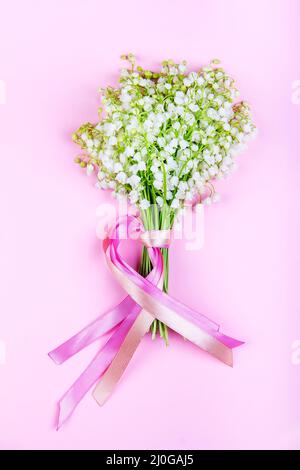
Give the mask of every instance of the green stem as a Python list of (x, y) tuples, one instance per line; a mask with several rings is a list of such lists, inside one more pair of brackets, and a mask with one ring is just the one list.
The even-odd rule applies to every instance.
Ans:
[[(175, 217), (175, 213), (170, 211), (168, 207), (164, 207), (160, 210), (155, 203), (150, 208), (141, 212), (141, 216), (146, 230), (150, 230), (167, 229), (172, 228), (173, 222)], [(168, 342), (168, 330), (167, 326), (155, 318), (151, 326), (152, 337), (154, 340), (158, 331), (160, 335), (164, 340), (167, 346)], [(147, 248), (143, 247), (139, 271), (142, 276), (145, 277), (149, 274), (152, 268), (151, 261), (149, 257)], [(163, 292), (168, 292), (169, 268), (169, 253), (168, 248), (160, 248), (163, 257), (164, 267)]]

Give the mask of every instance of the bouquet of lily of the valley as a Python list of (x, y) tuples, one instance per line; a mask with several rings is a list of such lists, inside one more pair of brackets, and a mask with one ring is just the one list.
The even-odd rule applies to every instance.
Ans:
[[(86, 391), (97, 379), (102, 378), (96, 389), (95, 397), (99, 403), (103, 403), (126, 366), (143, 334), (151, 327), (153, 338), (157, 331), (168, 342), (167, 325), (226, 363), (231, 363), (231, 349), (242, 343), (219, 333), (219, 326), (202, 315), (181, 304), (167, 294), (169, 265), (168, 256), (169, 235), (179, 210), (186, 204), (202, 203), (209, 204), (218, 200), (213, 184), (215, 180), (224, 178), (236, 167), (235, 156), (245, 149), (247, 141), (255, 135), (256, 129), (251, 119), (248, 103), (242, 101), (236, 102), (238, 93), (233, 80), (220, 66), (218, 60), (214, 60), (207, 66), (192, 72), (186, 72), (186, 61), (177, 64), (170, 60), (163, 62), (160, 71), (145, 70), (136, 64), (135, 57), (131, 54), (121, 57), (128, 61), (129, 66), (121, 71), (119, 86), (101, 89), (103, 108), (99, 109), (100, 120), (97, 124), (86, 123), (77, 130), (73, 137), (85, 153), (76, 158), (76, 162), (90, 174), (96, 173), (98, 188), (112, 190), (115, 197), (126, 197), (139, 211), (138, 227), (144, 244), (138, 273), (128, 266), (118, 253), (118, 231), (124, 223), (123, 218), (113, 227), (104, 245), (110, 267), (120, 283), (128, 293), (128, 297), (105, 318), (101, 317), (50, 354), (56, 362), (61, 362), (114, 326), (119, 325), (97, 360), (101, 362), (98, 368), (93, 364), (94, 376), (88, 368), (85, 375), (74, 384), (61, 402), (61, 422), (68, 416)], [(106, 353), (109, 357), (102, 365), (101, 359)], [(81, 384), (88, 377), (89, 387)], [(117, 308), (121, 313), (114, 322)]]

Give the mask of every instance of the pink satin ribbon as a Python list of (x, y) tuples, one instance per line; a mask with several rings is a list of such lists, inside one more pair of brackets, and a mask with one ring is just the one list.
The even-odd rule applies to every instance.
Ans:
[[(220, 326), (206, 317), (176, 300), (162, 291), (163, 273), (163, 258), (159, 247), (168, 247), (170, 239), (170, 231), (143, 231), (141, 223), (134, 216), (127, 216), (119, 219), (113, 229), (103, 243), (103, 247), (109, 267), (128, 295), (119, 305), (98, 318), (92, 323), (54, 350), (48, 354), (59, 365), (103, 335), (117, 327), (107, 342), (96, 355), (90, 364), (65, 394), (59, 402), (59, 413), (57, 429), (66, 421), (88, 390), (101, 378), (92, 395), (101, 406), (109, 396), (122, 375), (140, 342), (149, 329), (152, 322), (156, 318), (184, 337), (231, 367), (233, 363), (232, 349), (244, 343), (219, 333)], [(147, 248), (153, 268), (148, 277), (144, 278), (121, 257), (118, 250), (120, 242), (120, 233), (130, 225), (132, 231), (132, 223), (136, 232), (140, 231), (140, 238)]]

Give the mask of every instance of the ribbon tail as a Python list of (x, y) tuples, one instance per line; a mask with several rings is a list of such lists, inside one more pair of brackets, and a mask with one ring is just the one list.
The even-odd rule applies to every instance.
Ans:
[(57, 431), (71, 415), (84, 396), (109, 366), (120, 348), (139, 312), (140, 308), (136, 306), (137, 307), (121, 324), (101, 350), (96, 355), (89, 365), (64, 395), (59, 402), (59, 412), (57, 426)]
[(219, 332), (216, 335), (217, 338), (218, 336), (218, 340), (222, 342), (225, 345), (232, 349), (240, 346), (246, 343), (242, 341), (241, 341), (225, 335)]
[(206, 350), (215, 357), (224, 363), (233, 368), (233, 349), (244, 344), (244, 342), (235, 339), (218, 332), (213, 332), (211, 337), (217, 340), (210, 344)]
[(137, 317), (129, 331), (117, 354), (115, 356), (111, 364), (104, 374), (94, 390), (93, 395), (96, 401), (100, 406), (103, 405), (110, 395), (126, 369), (144, 335), (148, 332), (151, 325), (154, 319), (152, 315), (145, 310), (143, 310)]
[(89, 345), (100, 337), (107, 333), (120, 323), (128, 314), (136, 304), (128, 295), (126, 298), (115, 307), (99, 317), (94, 321), (55, 349), (48, 353), (49, 357), (57, 364), (61, 364), (81, 350)]
[(233, 358), (232, 349), (243, 343), (220, 333), (216, 327), (203, 316), (177, 301), (167, 294), (162, 292), (154, 285), (142, 277), (137, 273), (132, 274), (129, 270), (123, 270), (121, 265), (117, 262), (113, 263), (108, 257), (108, 262), (109, 266), (122, 286), (127, 292), (141, 307), (149, 312), (156, 318), (164, 323), (178, 333), (215, 357), (224, 363), (232, 367), (233, 363)]

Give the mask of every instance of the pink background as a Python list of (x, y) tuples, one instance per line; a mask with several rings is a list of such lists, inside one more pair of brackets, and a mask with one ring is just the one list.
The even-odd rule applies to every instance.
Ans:
[[(6, 343), (6, 363), (0, 366), (0, 448), (5, 449), (143, 449), (181, 449), (300, 448), (299, 367), (292, 364), (292, 342), (300, 338), (299, 299), (296, 294), (299, 283), (299, 225), (296, 219), (299, 209), (299, 128), (300, 106), (292, 103), (292, 83), (299, 78), (300, 1), (294, 0), (193, 0), (109, 1), (83, 0), (1, 1), (0, 56), (0, 78), (7, 84), (7, 103), (0, 105), (1, 271), (0, 340)], [(89, 395), (83, 400), (69, 422), (57, 433), (54, 428), (56, 402), (91, 359), (100, 344), (95, 344), (60, 367), (53, 364), (46, 353), (123, 297), (122, 292), (107, 270), (95, 232), (97, 206), (111, 197), (97, 189), (72, 162), (78, 150), (69, 137), (82, 122), (97, 120), (98, 86), (116, 83), (120, 54), (135, 52), (144, 66), (155, 67), (164, 58), (187, 59), (191, 68), (201, 65), (218, 56), (226, 69), (235, 77), (242, 96), (251, 103), (260, 134), (247, 153), (240, 157), (240, 170), (218, 188), (223, 196), (221, 204), (205, 209), (205, 245), (201, 251), (187, 252), (182, 241), (172, 247), (170, 290), (176, 297), (221, 322), (223, 331), (246, 341), (246, 345), (235, 352), (235, 367), (228, 368), (176, 335), (172, 335), (170, 347), (146, 337), (139, 348), (116, 392), (103, 409)]]

